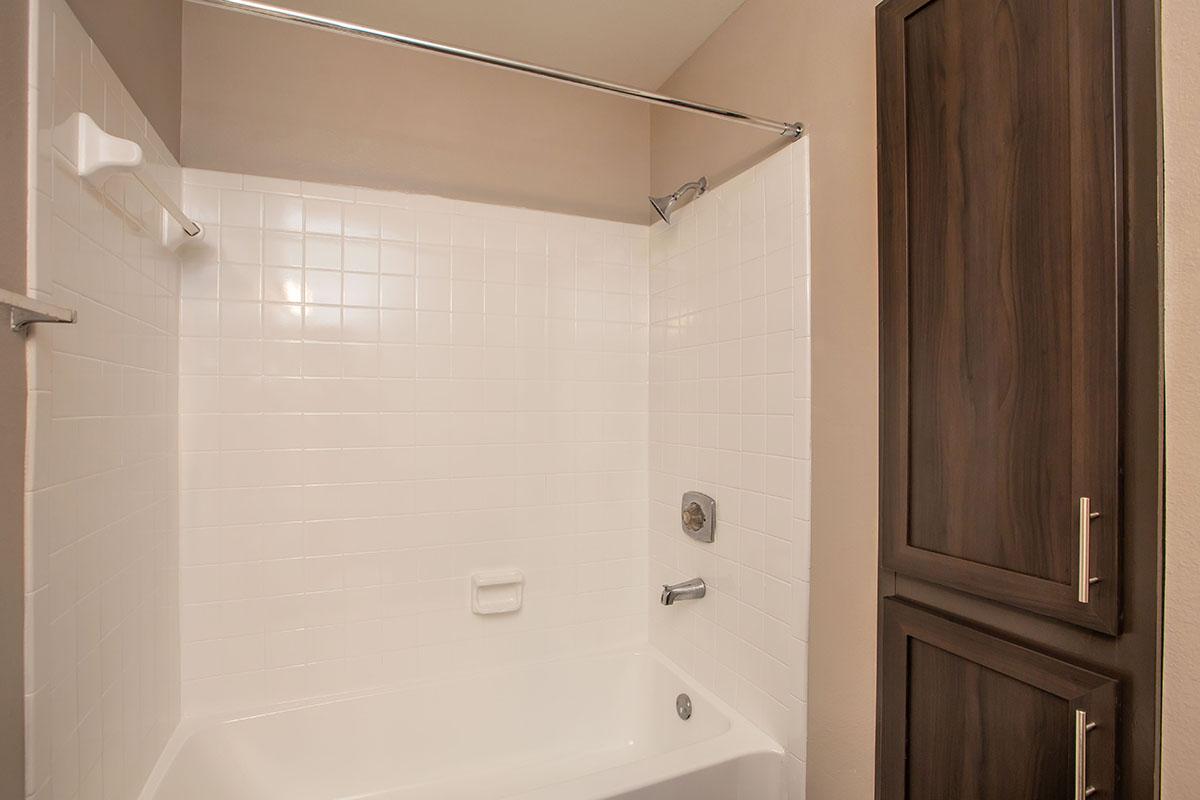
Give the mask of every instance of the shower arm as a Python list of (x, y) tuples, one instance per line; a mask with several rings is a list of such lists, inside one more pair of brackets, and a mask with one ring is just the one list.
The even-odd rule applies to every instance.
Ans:
[(740, 123), (796, 139), (805, 134), (804, 124), (797, 122), (787, 123), (764, 118), (717, 106), (672, 97), (552, 68), (372, 28), (341, 20), (316, 15), (252, 0), (187, 0), (193, 3), (316, 28), (383, 43), (416, 49), (528, 74), (648, 103)]
[(698, 180), (686, 183), (673, 192), (671, 197), (678, 201), (688, 190), (697, 190), (697, 196), (704, 193), (707, 189), (707, 178), (702, 178)]

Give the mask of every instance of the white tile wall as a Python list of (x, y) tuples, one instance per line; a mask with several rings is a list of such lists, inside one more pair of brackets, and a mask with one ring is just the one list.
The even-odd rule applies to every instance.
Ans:
[(101, 194), (75, 176), (70, 134), (60, 125), (77, 111), (87, 111), (108, 131), (141, 143), (158, 178), (178, 197), (181, 170), (62, 0), (34, 0), (31, 5), (31, 165), (29, 286), (36, 295), (78, 310), (78, 324), (67, 326), (35, 325), (29, 342), (29, 428), (26, 513), (26, 635), (27, 795), (46, 800), (134, 797), (179, 717), (177, 423), (179, 261), (129, 222), (156, 210), (147, 193), (127, 178), (113, 177)]
[[(810, 493), (809, 398), (809, 300), (807, 139), (785, 149), (677, 212), (670, 227), (658, 222), (651, 231), (649, 640), (787, 747), (791, 798), (803, 798), (806, 725)], [(717, 536), (713, 545), (695, 543), (682, 532), (679, 520), (680, 495), (687, 490), (705, 491), (717, 500)], [(665, 608), (658, 601), (658, 585), (702, 575), (710, 587), (706, 598)]]
[[(181, 354), (184, 696), (187, 711), (270, 702), (641, 641), (645, 638), (648, 233), (643, 227), (427, 197), (185, 170), (185, 207), (209, 228), (207, 244), (184, 261)], [(517, 567), (527, 576), (525, 607), (516, 615), (482, 618), (469, 612), (468, 581), (472, 570)]]

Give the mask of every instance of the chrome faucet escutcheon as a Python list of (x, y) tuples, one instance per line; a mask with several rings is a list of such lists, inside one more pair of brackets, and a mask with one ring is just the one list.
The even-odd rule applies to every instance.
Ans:
[(697, 577), (677, 584), (663, 586), (661, 597), (662, 604), (668, 606), (674, 604), (675, 600), (698, 599), (704, 597), (706, 593), (706, 584), (702, 578)]

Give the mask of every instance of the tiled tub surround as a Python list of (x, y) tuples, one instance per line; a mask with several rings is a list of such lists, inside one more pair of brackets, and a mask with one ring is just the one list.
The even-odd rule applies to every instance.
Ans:
[[(185, 208), (208, 227), (207, 242), (184, 259), (181, 326), (182, 612), (184, 699), (188, 712), (307, 697), (645, 641), (648, 230), (643, 227), (419, 196), (185, 170)], [(471, 615), (467, 586), (472, 571), (515, 566), (526, 575), (525, 606), (517, 615), (481, 617)]]
[(177, 496), (178, 260), (130, 224), (128, 219), (158, 210), (140, 185), (117, 175), (98, 192), (76, 176), (71, 136), (54, 127), (83, 110), (110, 132), (139, 142), (159, 180), (178, 197), (180, 169), (62, 0), (35, 0), (31, 5), (31, 166), (29, 286), (36, 296), (79, 310), (77, 325), (33, 325), (29, 337), (29, 407), (26, 536), (26, 636), (27, 794), (42, 800), (134, 797), (179, 719), (178, 505)]
[[(791, 799), (803, 798), (805, 746), (810, 472), (809, 419), (808, 141), (803, 139), (675, 213), (672, 226), (654, 225), (650, 241), (650, 560), (649, 641), (788, 748)], [(699, 489), (716, 499), (716, 541), (711, 545), (694, 542), (681, 531), (679, 505), (682, 492)], [(705, 599), (662, 608), (656, 586), (700, 575), (709, 582)]]
[[(197, 715), (629, 647), (648, 640), (788, 749), (792, 799), (803, 795), (808, 526), (807, 146), (802, 142), (678, 211), (673, 226), (642, 227), (436, 198), (183, 170), (184, 207), (207, 227), (207, 239), (181, 262), (128, 224), (153, 206), (135, 183), (114, 177), (100, 194), (73, 175), (70, 141), (53, 128), (78, 110), (146, 147), (161, 182), (178, 188), (181, 173), (61, 0), (36, 0), (31, 71), (32, 163), (30, 287), (38, 296), (79, 309), (79, 324), (31, 332), (27, 598), (28, 794), (37, 798), (134, 797), (179, 718), (181, 681), (185, 710)], [(475, 617), (469, 611), (469, 574), (498, 567), (522, 569), (527, 582), (524, 608), (515, 616)], [(692, 488), (718, 498), (716, 545), (693, 544), (678, 528), (678, 495)], [(657, 603), (657, 585), (698, 575), (709, 579), (709, 597), (663, 609)]]

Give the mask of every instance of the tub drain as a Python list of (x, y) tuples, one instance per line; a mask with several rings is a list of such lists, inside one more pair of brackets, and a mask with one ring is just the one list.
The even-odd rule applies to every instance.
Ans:
[(692, 714), (692, 703), (689, 696), (685, 693), (682, 693), (677, 696), (675, 705), (678, 716), (683, 720), (688, 720)]

